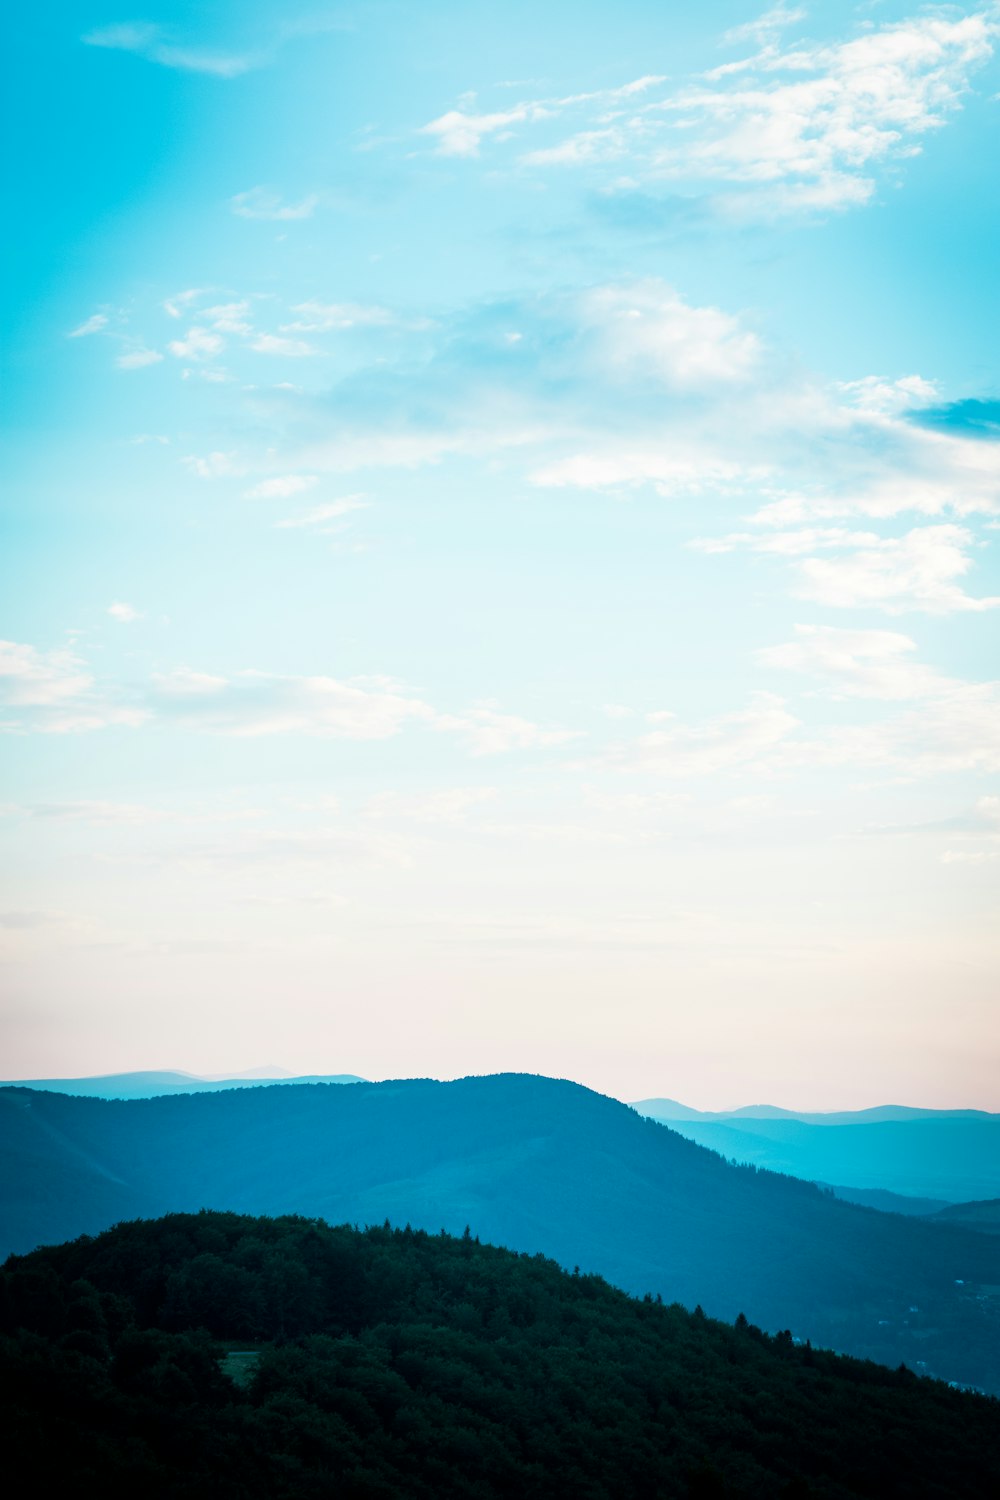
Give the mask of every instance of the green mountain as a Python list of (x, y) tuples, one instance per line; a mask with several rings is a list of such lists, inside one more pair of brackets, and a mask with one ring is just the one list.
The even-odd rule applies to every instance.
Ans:
[(11, 1259), (0, 1274), (0, 1414), (5, 1470), (37, 1493), (179, 1500), (451, 1500), (546, 1500), (567, 1495), (590, 1500), (852, 1500), (994, 1500), (1000, 1485), (1000, 1404), (898, 1371), (797, 1346), (786, 1332), (771, 1338), (741, 1318), (734, 1328), (653, 1300), (632, 1300), (597, 1277), (565, 1273), (550, 1261), (417, 1230), (328, 1228), (323, 1222), (203, 1214), (121, 1225), (101, 1236)]
[(753, 1106), (723, 1114), (700, 1113), (668, 1099), (639, 1100), (633, 1107), (726, 1158), (816, 1181), (844, 1184), (846, 1188), (888, 1191), (899, 1195), (952, 1202), (1000, 1196), (1000, 1115), (976, 1111), (932, 1111), (890, 1105), (857, 1112), (798, 1115), (769, 1106)]
[(966, 1229), (902, 1218), (841, 1202), (809, 1183), (735, 1166), (616, 1102), (574, 1084), (526, 1075), (503, 1075), (445, 1083), (423, 1080), (376, 1084), (250, 1089), (126, 1101), (78, 1098), (19, 1089), (0, 1089), (0, 1200), (5, 1248), (20, 1250), (103, 1229), (118, 1220), (205, 1207), (251, 1213), (300, 1213), (338, 1222), (405, 1224), (460, 1233), (466, 1224), (491, 1243), (552, 1256), (563, 1265), (598, 1272), (629, 1292), (658, 1294), (732, 1321), (740, 1311), (767, 1330), (783, 1329), (826, 1346), (1000, 1392), (997, 1303), (980, 1288), (1000, 1285), (1000, 1240)]

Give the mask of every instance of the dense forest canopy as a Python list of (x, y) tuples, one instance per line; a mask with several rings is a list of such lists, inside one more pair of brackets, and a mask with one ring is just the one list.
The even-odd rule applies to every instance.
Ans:
[(768, 1336), (741, 1317), (732, 1327), (650, 1297), (630, 1298), (596, 1276), (565, 1272), (550, 1261), (420, 1230), (331, 1228), (321, 1221), (205, 1212), (123, 1224), (99, 1236), (9, 1259), (0, 1275), (0, 1316), (6, 1464), (31, 1475), (39, 1492), (279, 1500), (462, 1497), (726, 1497), (903, 1500), (993, 1499), (1000, 1490), (1000, 1404), (914, 1375), (796, 1345), (788, 1333)]

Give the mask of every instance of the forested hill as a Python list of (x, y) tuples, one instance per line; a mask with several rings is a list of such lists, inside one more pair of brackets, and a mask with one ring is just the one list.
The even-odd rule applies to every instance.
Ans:
[(600, 1273), (629, 1292), (653, 1292), (732, 1321), (740, 1310), (760, 1326), (894, 1365), (901, 1361), (947, 1378), (1000, 1392), (997, 1304), (988, 1289), (1000, 1285), (1000, 1239), (962, 1228), (908, 1220), (841, 1202), (809, 1184), (735, 1167), (621, 1104), (572, 1084), (523, 1074), (439, 1082), (429, 1081), (243, 1090), (138, 1101), (114, 1101), (0, 1090), (0, 1198), (8, 1248), (24, 1249), (103, 1228), (121, 1219), (206, 1207), (256, 1213), (300, 1213), (334, 1222), (392, 1223), (460, 1233), (467, 1223), (484, 1241), (552, 1256), (563, 1265)]
[(741, 1319), (735, 1328), (650, 1300), (631, 1300), (596, 1277), (566, 1274), (549, 1261), (421, 1231), (332, 1229), (314, 1221), (205, 1214), (126, 1224), (100, 1236), (10, 1260), (0, 1276), (0, 1362), (5, 1473), (30, 1475), (32, 1493), (183, 1500), (400, 1500), (579, 1497), (583, 1500), (851, 1500), (993, 1500), (1000, 1491), (1000, 1404), (911, 1375), (795, 1346), (787, 1333), (771, 1339)]

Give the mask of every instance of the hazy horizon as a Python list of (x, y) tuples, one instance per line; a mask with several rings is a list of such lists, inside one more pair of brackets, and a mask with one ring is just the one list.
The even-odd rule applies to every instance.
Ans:
[(276, 1059), (291, 1073), (351, 1072), (383, 1078), (526, 1071), (573, 1079), (623, 1100), (665, 1095), (710, 1111), (758, 1102), (817, 1112), (886, 1104), (1000, 1110), (1000, 563), (1000, 385), (995, 348), (1000, 19), (995, 4), (687, 8), (640, 0), (471, 7), (456, 0), (164, 3), (141, 16), (62, 1), (11, 21), (6, 201), (20, 206), (3, 286), (6, 383), (0, 627), (0, 1009), (5, 1074), (44, 1079), (146, 1070), (164, 1058), (217, 1077), (234, 1055)]

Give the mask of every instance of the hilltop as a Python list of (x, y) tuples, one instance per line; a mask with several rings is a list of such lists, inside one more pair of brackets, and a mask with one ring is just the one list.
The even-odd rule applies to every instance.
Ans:
[(328, 1228), (323, 1222), (204, 1214), (122, 1225), (102, 1236), (12, 1259), (0, 1276), (0, 1358), (7, 1394), (2, 1417), (5, 1465), (43, 1492), (192, 1500), (359, 1500), (579, 1496), (589, 1500), (713, 1500), (861, 1500), (993, 1500), (1000, 1472), (1000, 1405), (911, 1375), (795, 1346), (787, 1332), (771, 1339), (741, 1317), (732, 1328), (677, 1307), (630, 1299), (597, 1277), (566, 1274), (550, 1261), (414, 1230)]

